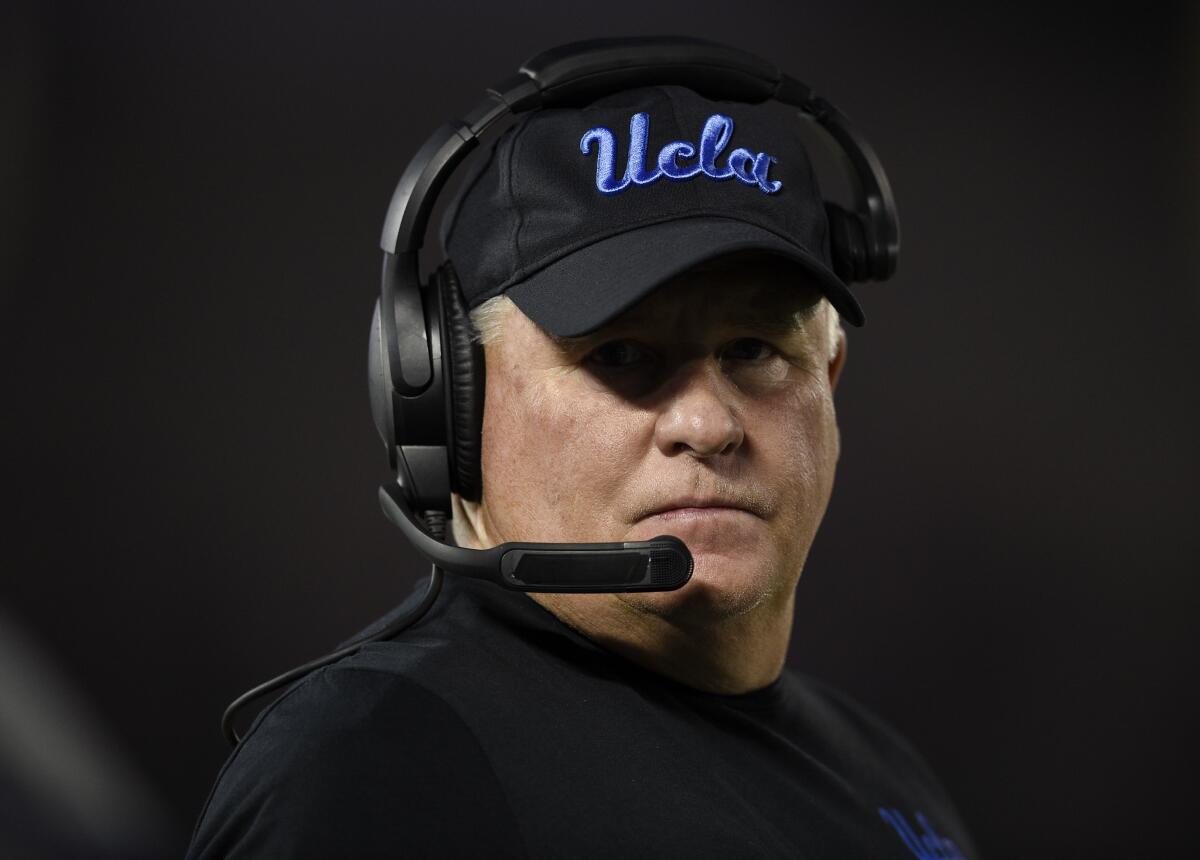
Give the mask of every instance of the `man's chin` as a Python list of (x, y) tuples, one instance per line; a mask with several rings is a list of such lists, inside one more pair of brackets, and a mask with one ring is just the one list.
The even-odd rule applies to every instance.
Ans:
[(760, 566), (748, 567), (743, 559), (733, 560), (724, 556), (699, 552), (695, 557), (692, 578), (678, 590), (661, 592), (636, 592), (619, 595), (626, 604), (682, 626), (692, 626), (715, 623), (746, 614), (764, 603), (776, 590), (769, 573)]

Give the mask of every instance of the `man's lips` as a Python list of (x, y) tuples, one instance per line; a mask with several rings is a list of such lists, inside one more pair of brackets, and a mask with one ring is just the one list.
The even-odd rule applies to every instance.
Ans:
[(686, 519), (696, 519), (715, 518), (740, 515), (754, 515), (749, 512), (739, 508), (719, 506), (705, 506), (701, 507), (682, 507), (669, 509), (650, 515), (647, 519), (673, 520)]
[(752, 493), (724, 493), (684, 492), (670, 495), (656, 504), (649, 505), (640, 512), (640, 519), (661, 521), (690, 519), (697, 520), (710, 520), (735, 517), (743, 513), (758, 519), (766, 519), (769, 514), (769, 507)]
[(634, 523), (652, 519), (657, 522), (671, 521), (671, 519), (696, 519), (700, 521), (707, 519), (733, 518), (743, 514), (760, 519), (769, 519), (773, 511), (768, 499), (754, 488), (746, 488), (743, 493), (731, 488), (729, 492), (689, 492), (662, 494), (659, 503), (651, 503), (634, 512)]

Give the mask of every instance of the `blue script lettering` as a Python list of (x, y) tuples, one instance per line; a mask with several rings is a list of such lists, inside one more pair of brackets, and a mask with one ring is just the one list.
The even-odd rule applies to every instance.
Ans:
[(685, 180), (702, 173), (717, 181), (734, 177), (747, 184), (759, 186), (765, 193), (776, 193), (782, 186), (782, 181), (768, 179), (769, 167), (778, 160), (764, 152), (754, 153), (744, 148), (736, 148), (729, 153), (724, 168), (717, 168), (716, 161), (732, 137), (733, 121), (729, 116), (714, 114), (707, 119), (700, 137), (697, 163), (682, 167), (677, 159), (697, 156), (697, 149), (690, 142), (678, 141), (667, 144), (658, 153), (653, 171), (646, 168), (646, 160), (649, 130), (649, 114), (637, 113), (631, 118), (629, 128), (630, 142), (624, 174), (620, 179), (615, 178), (616, 142), (613, 132), (605, 127), (591, 128), (580, 139), (580, 150), (585, 156), (590, 154), (595, 143), (597, 147), (596, 187), (603, 193), (612, 194), (622, 191), (631, 184), (646, 185), (663, 176), (675, 180)]
[(923, 831), (920, 835), (916, 833), (900, 810), (880, 807), (878, 811), (881, 817), (893, 827), (900, 838), (918, 860), (965, 860), (953, 841), (939, 835), (921, 812), (917, 812), (916, 817)]

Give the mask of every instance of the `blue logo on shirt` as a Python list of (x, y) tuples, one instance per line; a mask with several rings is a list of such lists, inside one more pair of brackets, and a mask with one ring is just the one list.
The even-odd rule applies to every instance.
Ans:
[(598, 144), (596, 187), (603, 193), (612, 194), (622, 191), (632, 183), (639, 185), (649, 184), (662, 176), (675, 180), (687, 180), (702, 173), (717, 181), (735, 177), (745, 183), (758, 186), (766, 193), (775, 193), (782, 187), (781, 181), (767, 179), (769, 167), (778, 160), (764, 152), (754, 153), (740, 146), (730, 152), (723, 167), (716, 166), (716, 160), (732, 136), (733, 120), (728, 116), (713, 114), (707, 119), (699, 140), (699, 154), (696, 163), (681, 166), (676, 159), (696, 156), (696, 149), (690, 142), (678, 141), (667, 144), (659, 151), (654, 170), (648, 170), (645, 164), (649, 127), (649, 114), (636, 112), (630, 120), (630, 144), (624, 175), (618, 180), (615, 175), (616, 146), (615, 135), (606, 126), (589, 129), (580, 140), (580, 150), (585, 156), (591, 153), (593, 143)]
[(919, 836), (902, 813), (897, 809), (891, 809), (880, 807), (878, 811), (882, 818), (894, 828), (901, 839), (914, 855), (921, 860), (965, 860), (955, 844), (949, 839), (941, 836), (936, 832), (922, 813), (918, 811), (915, 817), (923, 832)]

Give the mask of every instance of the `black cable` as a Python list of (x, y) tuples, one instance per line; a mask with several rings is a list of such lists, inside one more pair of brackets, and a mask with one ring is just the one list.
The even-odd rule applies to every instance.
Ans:
[[(306, 674), (354, 653), (366, 644), (385, 640), (401, 632), (424, 615), (436, 599), (440, 591), (444, 573), (433, 564), (425, 592), (416, 606), (410, 611), (399, 616), (380, 630), (324, 656), (289, 670), (248, 690), (236, 698), (226, 709), (221, 720), (221, 731), (232, 746), (236, 746), (241, 739), (233, 725), (237, 713), (249, 703), (288, 684)], [(440, 511), (426, 511), (424, 518), (430, 533), (439, 540), (444, 539), (446, 515)]]

